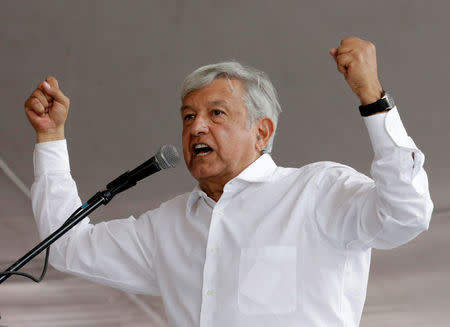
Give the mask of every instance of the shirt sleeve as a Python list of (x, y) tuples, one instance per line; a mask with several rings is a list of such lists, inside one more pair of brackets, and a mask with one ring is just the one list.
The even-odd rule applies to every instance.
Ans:
[[(154, 211), (150, 211), (136, 219), (132, 217), (104, 222), (94, 225), (90, 223), (90, 219), (86, 217), (67, 233), (50, 246), (49, 263), (58, 270), (82, 277), (99, 283), (124, 290), (133, 293), (160, 295), (156, 279), (153, 259), (155, 247), (155, 239), (150, 218)], [(45, 238), (62, 225), (67, 219), (81, 204), (76, 185), (71, 176), (66, 140), (37, 143), (33, 157), (35, 180), (31, 189), (32, 206), (41, 239)]]
[(317, 183), (318, 191), (318, 202), (315, 207), (314, 212), (318, 226), (322, 233), (338, 244), (350, 248), (370, 248), (389, 249), (406, 243), (428, 228), (433, 208), (429, 192), (427, 175), (423, 168), (425, 156), (417, 147), (412, 139), (408, 136), (400, 118), (397, 108), (395, 107), (386, 113), (378, 114), (363, 118), (366, 125), (374, 152), (374, 157), (371, 167), (371, 178), (357, 172), (350, 167), (338, 164), (329, 164), (320, 175)]

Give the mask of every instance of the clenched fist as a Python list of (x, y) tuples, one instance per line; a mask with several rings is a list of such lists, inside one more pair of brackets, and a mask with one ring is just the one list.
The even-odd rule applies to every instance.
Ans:
[(26, 114), (37, 135), (37, 143), (58, 140), (64, 139), (64, 124), (67, 117), (70, 101), (59, 88), (58, 82), (55, 78), (50, 76), (45, 81), (41, 82), (26, 101), (24, 105)]
[(349, 37), (342, 40), (339, 47), (330, 49), (329, 53), (335, 60), (337, 65), (338, 71), (342, 73), (351, 89), (359, 98), (362, 105), (373, 103), (381, 98), (383, 90), (380, 82), (378, 76), (377, 68), (376, 51), (374, 44), (370, 42), (354, 37)]

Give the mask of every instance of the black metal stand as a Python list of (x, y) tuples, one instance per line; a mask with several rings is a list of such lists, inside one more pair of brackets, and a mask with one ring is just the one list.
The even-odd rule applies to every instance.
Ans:
[[(175, 147), (166, 145), (161, 147), (157, 154), (133, 170), (126, 172), (107, 184), (106, 190), (98, 192), (71, 215), (63, 225), (17, 261), (5, 271), (0, 272), (0, 284), (7, 279), (40, 253), (47, 248), (89, 214), (102, 204), (106, 205), (116, 195), (136, 185), (136, 183), (146, 177), (163, 169), (173, 167), (177, 164), (179, 157)], [(38, 282), (42, 279), (45, 273), (45, 269), (40, 279), (37, 280), (30, 276), (26, 276)], [(24, 275), (29, 275), (24, 273), (18, 273)]]
[[(6, 272), (16, 272), (26, 264), (49, 246), (72, 228), (84, 218), (96, 209), (102, 204), (107, 204), (112, 197), (110, 191), (106, 190), (95, 194), (95, 195), (79, 208), (72, 215), (63, 225), (26, 254), (7, 269)], [(0, 276), (0, 284), (10, 277), (12, 274), (4, 274)]]

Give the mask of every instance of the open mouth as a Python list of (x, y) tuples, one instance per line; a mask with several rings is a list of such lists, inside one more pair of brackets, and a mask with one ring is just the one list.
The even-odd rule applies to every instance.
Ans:
[(193, 146), (194, 150), (194, 151), (196, 155), (197, 156), (205, 156), (212, 152), (213, 151), (211, 147), (210, 147), (206, 144), (197, 144)]

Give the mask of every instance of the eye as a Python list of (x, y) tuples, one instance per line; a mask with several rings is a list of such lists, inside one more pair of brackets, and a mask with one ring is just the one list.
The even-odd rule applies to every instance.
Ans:
[(194, 115), (192, 114), (186, 114), (188, 115), (184, 115), (183, 120), (186, 121), (187, 121), (194, 118)]
[(213, 112), (214, 115), (217, 116), (218, 116), (224, 113), (224, 112), (218, 109), (214, 109)]

